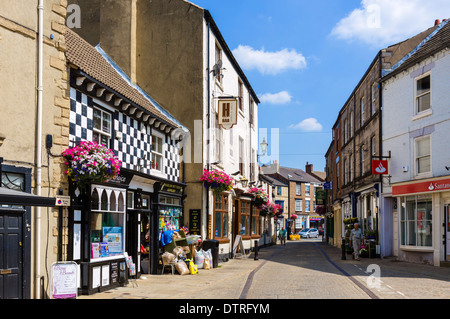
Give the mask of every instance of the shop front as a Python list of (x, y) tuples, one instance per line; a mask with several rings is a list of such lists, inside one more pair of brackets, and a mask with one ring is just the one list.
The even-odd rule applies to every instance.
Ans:
[(398, 250), (398, 258), (405, 261), (428, 264), (437, 266), (450, 261), (449, 241), (450, 237), (449, 213), (450, 203), (450, 176), (444, 177), (404, 183), (399, 183), (392, 186), (392, 194), (397, 200), (399, 209), (398, 224), (393, 237), (397, 239), (394, 243)]
[(110, 289), (127, 283), (130, 277), (137, 278), (142, 274), (154, 274), (158, 273), (161, 251), (160, 239), (162, 233), (166, 230), (179, 229), (183, 224), (183, 208), (182, 204), (183, 188), (181, 184), (174, 182), (166, 182), (123, 169), (115, 180), (104, 183), (90, 184), (82, 194), (74, 184), (71, 189), (72, 204), (70, 210), (72, 244), (68, 246), (74, 261), (80, 265), (81, 277), (80, 289), (82, 294), (90, 294)]

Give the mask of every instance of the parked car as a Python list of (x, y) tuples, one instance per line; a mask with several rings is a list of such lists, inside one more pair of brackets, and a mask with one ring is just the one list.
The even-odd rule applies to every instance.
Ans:
[(305, 229), (301, 230), (298, 234), (302, 237), (304, 237), (309, 238), (314, 237), (318, 238), (319, 237), (319, 233), (317, 229), (313, 228), (309, 229)]

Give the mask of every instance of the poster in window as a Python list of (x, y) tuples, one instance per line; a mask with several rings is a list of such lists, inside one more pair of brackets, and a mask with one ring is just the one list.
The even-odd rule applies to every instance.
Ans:
[(107, 243), (108, 247), (108, 253), (111, 255), (115, 255), (124, 253), (123, 252), (123, 234), (122, 227), (103, 227), (103, 242)]

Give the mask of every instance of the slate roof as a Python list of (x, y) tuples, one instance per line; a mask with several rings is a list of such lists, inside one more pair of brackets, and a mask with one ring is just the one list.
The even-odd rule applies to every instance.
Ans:
[(405, 70), (426, 58), (429, 57), (446, 48), (450, 48), (450, 23), (448, 19), (443, 22), (435, 27), (431, 33), (410, 52), (408, 52), (403, 60), (399, 61), (393, 68), (393, 70), (382, 79), (385, 80)]
[(131, 82), (121, 70), (103, 51), (100, 47), (94, 47), (69, 28), (66, 28), (65, 39), (67, 48), (66, 53), (67, 60), (81, 70), (86, 74), (112, 90), (118, 93), (137, 105), (143, 108), (156, 117), (174, 127), (182, 127), (182, 125), (176, 120), (155, 101), (145, 93), (138, 86), (131, 84)]
[[(278, 172), (272, 168), (268, 166), (263, 166), (262, 169), (265, 176), (269, 176), (277, 180), (277, 174), (279, 178), (280, 176), (287, 181), (288, 180), (295, 182), (312, 183), (320, 183), (324, 182), (320, 180), (300, 169), (280, 166)], [(283, 184), (286, 181), (282, 180)]]

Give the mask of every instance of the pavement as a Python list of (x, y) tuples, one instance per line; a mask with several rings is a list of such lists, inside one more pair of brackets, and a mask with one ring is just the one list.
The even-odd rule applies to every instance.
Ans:
[(298, 241), (288, 241), (286, 246), (274, 245), (260, 249), (256, 261), (253, 253), (245, 257), (235, 258), (219, 263), (219, 267), (208, 270), (200, 269), (196, 275), (172, 275), (169, 270), (164, 275), (142, 275), (138, 280), (130, 280), (127, 286), (115, 288), (107, 291), (90, 295), (80, 295), (78, 299), (89, 300), (112, 299), (141, 299), (182, 300), (217, 299), (236, 300), (277, 299), (281, 300), (296, 299), (444, 299), (450, 299), (450, 268), (410, 263), (398, 261), (394, 258), (363, 258), (359, 261), (354, 260), (348, 255), (342, 261), (341, 250), (318, 240), (310, 239), (302, 239)]

